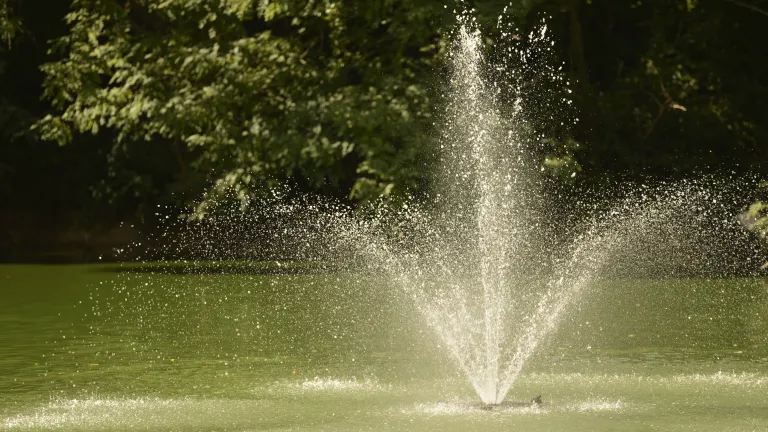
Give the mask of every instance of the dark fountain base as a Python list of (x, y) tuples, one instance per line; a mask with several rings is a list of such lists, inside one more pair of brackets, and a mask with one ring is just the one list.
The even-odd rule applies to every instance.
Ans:
[(508, 402), (503, 402), (499, 404), (482, 404), (481, 409), (490, 411), (498, 409), (513, 408), (540, 407), (538, 406), (544, 405), (540, 395), (538, 395), (529, 402), (516, 402), (512, 401)]

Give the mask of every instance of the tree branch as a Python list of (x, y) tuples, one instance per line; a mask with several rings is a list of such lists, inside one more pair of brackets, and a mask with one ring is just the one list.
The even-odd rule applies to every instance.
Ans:
[(768, 11), (767, 11), (756, 6), (748, 3), (743, 2), (739, 0), (725, 0), (738, 6), (740, 6), (746, 8), (763, 15), (768, 16)]

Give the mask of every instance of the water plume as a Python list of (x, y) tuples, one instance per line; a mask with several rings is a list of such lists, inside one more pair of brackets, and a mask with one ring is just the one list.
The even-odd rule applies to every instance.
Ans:
[(426, 196), (394, 208), (378, 203), (361, 210), (311, 197), (289, 197), (276, 188), (267, 197), (248, 199), (240, 210), (212, 203), (204, 220), (190, 224), (181, 240), (164, 246), (160, 254), (167, 260), (191, 259), (195, 262), (219, 262), (226, 267), (256, 260), (298, 260), (305, 264), (290, 267), (295, 270), (322, 271), (331, 269), (380, 273), (410, 301), (436, 335), (442, 347), (485, 405), (502, 403), (527, 364), (558, 327), (572, 307), (585, 296), (595, 280), (602, 277), (675, 276), (690, 274), (726, 274), (750, 266), (748, 240), (733, 214), (739, 181), (727, 185), (712, 178), (650, 185), (614, 184), (604, 191), (581, 191), (582, 198), (561, 200), (548, 194), (547, 178), (542, 172), (542, 113), (551, 113), (548, 121), (573, 122), (561, 107), (538, 104), (537, 85), (530, 83), (529, 76), (538, 74), (567, 90), (564, 80), (552, 67), (535, 63), (552, 47), (543, 25), (528, 35), (526, 48), (503, 46), (492, 56), (486, 55), (483, 38), (471, 13), (462, 13), (447, 56), (450, 68), (446, 86), (434, 186)]

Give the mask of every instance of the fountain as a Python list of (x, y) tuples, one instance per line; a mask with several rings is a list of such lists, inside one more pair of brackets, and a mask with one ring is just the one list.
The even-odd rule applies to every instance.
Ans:
[[(145, 262), (120, 266), (118, 278), (95, 281), (80, 312), (81, 327), (62, 320), (42, 324), (40, 334), (61, 344), (43, 362), (10, 359), (19, 383), (0, 406), (0, 428), (55, 429), (263, 430), (333, 426), (336, 430), (361, 430), (361, 418), (377, 430), (433, 429), (436, 415), (488, 430), (501, 418), (527, 430), (605, 429), (626, 427), (622, 416), (651, 418), (659, 430), (689, 424), (716, 404), (725, 415), (703, 419), (700, 430), (720, 430), (734, 426), (728, 407), (735, 400), (744, 431), (763, 428), (766, 385), (765, 303), (765, 286), (746, 269), (759, 267), (759, 254), (733, 214), (751, 181), (707, 176), (670, 183), (620, 184), (568, 193), (554, 188), (542, 170), (541, 128), (554, 121), (571, 122), (563, 95), (536, 86), (549, 79), (567, 94), (567, 84), (554, 68), (538, 61), (551, 47), (544, 25), (527, 36), (530, 47), (501, 46), (489, 57), (471, 13), (462, 13), (449, 48), (445, 100), (432, 188), (423, 196), (390, 205), (378, 202), (360, 209), (278, 188), (263, 196), (207, 201), (205, 219), (173, 222), (147, 245), (136, 244)], [(418, 319), (379, 330), (380, 310), (387, 301)], [(425, 370), (442, 363), (460, 374), (461, 381), (446, 378), (439, 388), (422, 388), (435, 377)], [(505, 402), (513, 388), (539, 392), (550, 405)], [(422, 350), (389, 342), (407, 331), (436, 348)], [(438, 359), (416, 372), (400, 370), (418, 362), (412, 351), (426, 352)], [(442, 402), (445, 390), (468, 394), (474, 401)], [(32, 326), (39, 319), (15, 318), (16, 310), (6, 310), (12, 322)], [(563, 333), (556, 355), (547, 351), (548, 344)], [(47, 390), (61, 389), (49, 402)], [(28, 346), (26, 335), (14, 344)]]
[[(567, 84), (554, 68), (535, 62), (550, 49), (545, 24), (528, 36), (528, 48), (502, 47), (495, 63), (485, 59), (482, 37), (471, 13), (461, 13), (448, 55), (450, 66), (447, 87), (434, 186), (428, 196), (396, 207), (377, 205), (359, 211), (315, 198), (287, 198), (286, 190), (273, 190), (271, 198), (254, 198), (244, 215), (223, 204), (221, 209), (209, 208), (207, 230), (199, 227), (184, 240), (198, 260), (253, 260), (253, 245), (259, 245), (262, 257), (300, 259), (347, 271), (370, 271), (387, 276), (388, 284), (406, 295), (435, 334), (440, 344), (486, 406), (501, 405), (527, 363), (597, 279), (606, 275), (625, 277), (641, 274), (657, 276), (709, 272), (720, 275), (743, 266), (740, 253), (723, 259), (721, 245), (733, 246), (744, 237), (735, 219), (728, 217), (732, 204), (726, 198), (739, 182), (713, 190), (711, 178), (667, 184), (613, 186), (614, 198), (584, 192), (583, 200), (570, 200), (568, 214), (553, 207), (547, 192), (547, 178), (541, 171), (541, 139), (536, 128), (539, 115), (525, 110), (540, 100), (530, 101), (541, 87), (527, 88), (526, 76), (536, 73), (552, 82)], [(558, 106), (538, 106), (538, 112), (563, 113)], [(172, 261), (181, 256), (170, 250), (163, 255)], [(569, 104), (567, 99), (554, 97), (555, 103)], [(691, 253), (704, 244), (709, 250)]]
[[(617, 253), (633, 253), (636, 261), (656, 252), (670, 257), (674, 250), (692, 250), (705, 236), (700, 233), (695, 240), (690, 236), (701, 227), (691, 221), (691, 207), (706, 205), (708, 210), (696, 216), (701, 225), (723, 220), (726, 208), (715, 209), (723, 191), (715, 193), (702, 182), (692, 181), (639, 188), (612, 207), (583, 222), (567, 245), (554, 231), (556, 212), (547, 209), (545, 186), (537, 150), (539, 139), (530, 132), (529, 123), (537, 120), (526, 114), (522, 76), (528, 72), (526, 62), (550, 48), (545, 25), (528, 36), (533, 48), (521, 49), (507, 48), (499, 63), (489, 64), (484, 60), (481, 34), (471, 13), (461, 14), (448, 57), (451, 65), (443, 134), (439, 140), (440, 161), (435, 190), (427, 201), (393, 214), (378, 214), (372, 221), (349, 220), (332, 222), (335, 241), (362, 254), (365, 262), (383, 272), (410, 297), (483, 403), (490, 406), (502, 403), (527, 362), (602, 270)], [(740, 228), (725, 220), (718, 244), (724, 244)], [(388, 220), (401, 220), (395, 239), (380, 228)], [(691, 258), (688, 265), (712, 265), (716, 258)], [(552, 81), (563, 80), (553, 69), (544, 69)], [(509, 57), (522, 59), (515, 69), (509, 70)], [(718, 268), (738, 267), (737, 262), (719, 263)], [(674, 247), (664, 243), (664, 238), (679, 242)], [(504, 105), (513, 108), (502, 115)]]
[[(541, 86), (526, 90), (526, 76), (535, 72), (554, 83), (567, 84), (553, 67), (535, 63), (551, 49), (544, 25), (527, 36), (529, 48), (501, 47), (494, 63), (486, 60), (481, 34), (471, 12), (461, 13), (448, 55), (450, 70), (447, 80), (442, 135), (438, 137), (438, 158), (434, 186), (428, 196), (394, 208), (380, 203), (360, 211), (312, 197), (296, 197), (286, 190), (274, 189), (270, 197), (246, 200), (246, 213), (230, 208), (227, 199), (208, 208), (207, 220), (190, 231), (183, 242), (186, 249), (173, 244), (161, 255), (172, 262), (190, 253), (199, 261), (216, 260), (226, 262), (267, 257), (305, 260), (327, 268), (377, 272), (409, 298), (485, 406), (501, 405), (525, 366), (595, 280), (613, 270), (622, 278), (650, 270), (653, 275), (686, 274), (685, 269), (707, 268), (714, 273), (740, 267), (740, 255), (724, 261), (717, 248), (691, 256), (698, 245), (730, 245), (743, 236), (735, 219), (729, 219), (728, 188), (708, 188), (713, 179), (690, 180), (672, 184), (614, 186), (613, 193), (621, 199), (593, 198), (570, 202), (570, 211), (583, 219), (566, 227), (557, 220), (572, 217), (552, 208), (547, 195), (547, 178), (541, 171), (541, 139), (536, 129), (539, 117), (526, 111)], [(538, 106), (538, 111), (564, 115), (558, 106)], [(619, 257), (635, 263), (617, 266)], [(569, 100), (555, 97), (555, 103), (569, 104)], [(666, 263), (652, 260), (654, 256), (663, 256)], [(714, 224), (718, 230), (701, 230)], [(595, 203), (614, 202), (608, 206)]]

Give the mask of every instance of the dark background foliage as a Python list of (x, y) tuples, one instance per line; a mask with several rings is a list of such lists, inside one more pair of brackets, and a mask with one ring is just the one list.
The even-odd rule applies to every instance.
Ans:
[[(0, 259), (91, 259), (137, 236), (135, 229), (151, 230), (168, 209), (181, 209), (205, 195), (232, 188), (242, 196), (286, 180), (305, 190), (355, 202), (419, 192), (428, 182), (425, 166), (431, 155), (445, 48), (455, 23), (454, 8), (434, 0), (217, 0), (75, 0), (70, 3), (39, 0), (0, 0)], [(507, 16), (525, 34), (546, 18), (566, 78), (572, 81), (579, 122), (565, 134), (553, 135), (542, 165), (563, 178), (587, 184), (621, 179), (672, 179), (711, 172), (768, 177), (768, 0), (525, 0), (517, 2), (478, 0), (471, 3), (490, 44), (501, 42), (496, 19), (507, 6)], [(746, 202), (748, 226), (765, 231), (764, 204)]]

